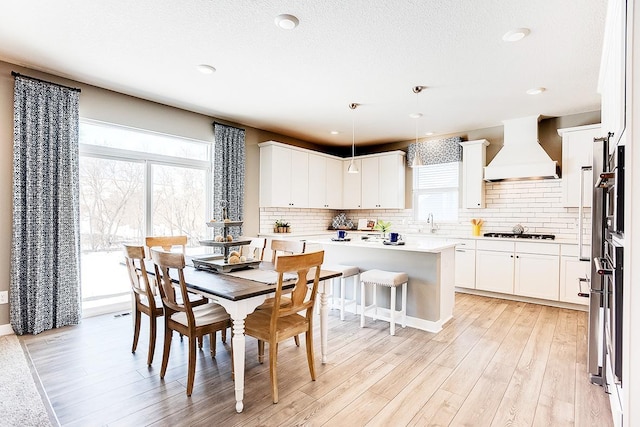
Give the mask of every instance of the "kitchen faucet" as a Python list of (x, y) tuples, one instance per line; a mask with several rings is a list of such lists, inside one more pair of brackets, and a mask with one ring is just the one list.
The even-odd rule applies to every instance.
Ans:
[(430, 213), (428, 213), (427, 222), (429, 225), (429, 232), (434, 234), (436, 227), (434, 223), (433, 215), (430, 211)]

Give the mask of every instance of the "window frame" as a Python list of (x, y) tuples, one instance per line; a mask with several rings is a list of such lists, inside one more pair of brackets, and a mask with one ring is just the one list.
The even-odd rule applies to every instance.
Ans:
[[(462, 188), (462, 176), (463, 170), (461, 161), (457, 161), (453, 162), (441, 163), (430, 165), (426, 165), (414, 168), (413, 167), (412, 180), (413, 188), (412, 192), (413, 216), (415, 221), (426, 221), (426, 218), (421, 217), (419, 206), (419, 200), (420, 196), (432, 194), (447, 194), (455, 191), (456, 195), (456, 206), (453, 210), (455, 217), (451, 218), (434, 218), (434, 222), (449, 224), (457, 223), (459, 220), (459, 211), (461, 207)], [(418, 188), (419, 170), (422, 169), (426, 169), (432, 166), (446, 165), (447, 164), (455, 164), (457, 173), (457, 186), (446, 186), (431, 188)]]

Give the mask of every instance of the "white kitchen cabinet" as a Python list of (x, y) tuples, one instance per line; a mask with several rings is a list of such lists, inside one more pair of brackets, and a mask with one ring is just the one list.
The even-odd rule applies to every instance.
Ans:
[(454, 282), (456, 287), (468, 288), (472, 289), (476, 287), (476, 260), (475, 239), (461, 239), (456, 246), (455, 253), (455, 273)]
[[(342, 204), (342, 209), (360, 209), (362, 206), (362, 173), (348, 173), (347, 171), (351, 160), (350, 158), (342, 161), (343, 181)], [(362, 161), (359, 159), (354, 159), (354, 163), (358, 170), (358, 171), (362, 171)]]
[[(561, 246), (560, 269), (560, 279), (559, 300), (562, 301), (587, 306), (589, 302), (590, 283), (591, 263), (590, 259), (584, 260), (579, 260), (579, 250), (577, 245), (562, 244)], [(587, 297), (578, 296), (579, 292), (587, 295)]]
[(559, 245), (546, 243), (478, 240), (476, 247), (476, 289), (557, 301), (559, 296)]
[(404, 209), (405, 205), (405, 189), (404, 152), (398, 151), (365, 156), (360, 156), (361, 162), (361, 207), (365, 209), (391, 208), (400, 209)]
[(309, 152), (299, 149), (287, 147), (283, 144), (269, 142), (259, 144), (260, 148), (260, 207), (290, 207), (305, 208), (309, 206), (309, 180), (308, 176), (309, 160)]
[(460, 144), (463, 148), (462, 198), (463, 202), (462, 204), (463, 208), (472, 209), (485, 208), (485, 191), (484, 170), (484, 166), (486, 166), (486, 148), (489, 144), (488, 140), (481, 140), (461, 142)]
[(516, 242), (515, 248), (514, 291), (516, 295), (552, 300), (558, 300), (559, 296), (559, 270), (560, 266), (559, 262), (560, 246), (556, 244), (541, 243), (535, 242)]
[(342, 208), (342, 202), (343, 186), (342, 177), (343, 173), (342, 168), (342, 160), (335, 159), (319, 154), (309, 153), (308, 170), (308, 195), (309, 199), (308, 206), (311, 208), (321, 208), (338, 209)]
[(514, 274), (514, 242), (508, 241), (490, 241), (478, 240), (476, 247), (476, 289), (509, 294), (514, 294), (514, 286), (513, 282)]
[(580, 207), (580, 195), (582, 191), (583, 207), (591, 207), (593, 189), (592, 188), (593, 170), (583, 170), (582, 167), (590, 167), (592, 164), (593, 150), (593, 142), (594, 138), (602, 136), (601, 126), (598, 124), (569, 128), (558, 129), (558, 133), (562, 138), (562, 195), (561, 202), (564, 207)]

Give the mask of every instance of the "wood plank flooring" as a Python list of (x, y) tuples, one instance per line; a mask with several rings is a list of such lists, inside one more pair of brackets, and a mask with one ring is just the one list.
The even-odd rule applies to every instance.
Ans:
[(296, 348), (292, 340), (281, 344), (279, 354), (279, 403), (274, 405), (271, 400), (268, 363), (258, 364), (256, 340), (247, 337), (245, 409), (240, 415), (235, 410), (229, 346), (218, 342), (216, 358), (209, 357), (208, 340), (198, 354), (194, 392), (191, 397), (186, 397), (187, 343), (176, 336), (173, 340), (168, 370), (164, 380), (159, 379), (163, 335), (160, 323), (153, 367), (146, 367), (148, 327), (144, 322), (137, 352), (131, 353), (132, 317), (108, 315), (85, 319), (80, 326), (63, 328), (32, 336), (22, 337), (61, 425), (158, 426), (280, 426), (285, 425), (348, 426), (612, 426), (608, 398), (602, 388), (589, 383), (586, 370), (587, 313), (457, 293), (454, 317), (439, 334), (433, 334), (410, 328), (398, 328), (395, 336), (389, 336), (388, 322), (368, 320), (365, 328), (359, 328), (359, 318), (350, 313), (340, 322), (337, 310), (331, 310), (329, 318), (329, 364), (320, 364), (318, 321), (315, 336), (317, 382), (310, 381), (304, 346)]

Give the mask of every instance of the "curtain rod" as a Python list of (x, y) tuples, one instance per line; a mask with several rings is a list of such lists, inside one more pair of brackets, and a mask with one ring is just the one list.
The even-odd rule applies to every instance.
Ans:
[(237, 129), (240, 130), (246, 131), (246, 129), (230, 125), (214, 121), (213, 123), (214, 127), (217, 125), (224, 126)]
[(15, 77), (21, 77), (45, 83), (50, 84), (78, 92), (82, 92), (80, 88), (76, 88), (56, 83), (25, 75), (13, 71), (12, 70), (11, 75)]

